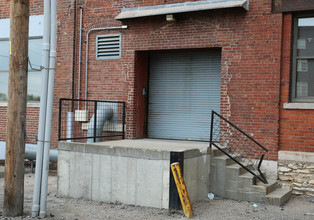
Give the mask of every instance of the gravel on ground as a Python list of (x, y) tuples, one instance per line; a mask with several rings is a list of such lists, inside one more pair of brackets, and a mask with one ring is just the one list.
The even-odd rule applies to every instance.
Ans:
[[(128, 219), (132, 220), (139, 219), (185, 219), (183, 211), (172, 210), (144, 207), (131, 205), (127, 205), (119, 203), (109, 203), (85, 200), (81, 199), (61, 198), (57, 196), (57, 177), (56, 172), (52, 172), (49, 177), (47, 204), (47, 220), (53, 219), (60, 220), (91, 220), (114, 219)], [(230, 219), (235, 220), (239, 219), (244, 220), (258, 219), (277, 220), (310, 220), (314, 219), (314, 197), (295, 197), (290, 199), (283, 207), (279, 207), (263, 204), (251, 202), (222, 199), (215, 197), (215, 199), (196, 202), (192, 204), (195, 216), (190, 219), (210, 219), (217, 220), (222, 219), (226, 220)], [(19, 217), (9, 218), (3, 216), (3, 208), (4, 178), (0, 178), (0, 219), (6, 220), (23, 219), (38, 219), (36, 218), (31, 218), (32, 201), (34, 181), (34, 174), (30, 173), (25, 173), (24, 200), (24, 215)]]

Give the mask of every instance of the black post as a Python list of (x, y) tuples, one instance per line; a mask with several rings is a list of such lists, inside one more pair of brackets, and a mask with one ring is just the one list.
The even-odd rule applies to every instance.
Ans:
[(59, 99), (59, 113), (58, 124), (59, 122), (58, 131), (58, 141), (60, 141), (61, 131), (61, 119), (62, 105), (62, 99)]
[(210, 149), (212, 147), (212, 143), (213, 129), (214, 116), (214, 112), (213, 110), (211, 116), (211, 120), (210, 135)]
[(123, 101), (123, 108), (122, 123), (122, 139), (125, 139), (125, 104)]
[[(171, 166), (170, 168), (170, 172), (169, 191), (169, 210), (172, 209), (178, 209), (176, 210), (182, 209), (182, 208), (179, 196), (176, 185), (173, 175), (171, 171)], [(170, 152), (170, 162), (169, 167), (172, 163), (179, 162), (182, 173), (182, 177), (183, 176), (184, 170), (183, 171), (184, 159), (184, 152)]]
[(95, 143), (96, 141), (96, 130), (97, 116), (97, 101), (94, 101), (94, 139), (93, 137), (94, 141)]

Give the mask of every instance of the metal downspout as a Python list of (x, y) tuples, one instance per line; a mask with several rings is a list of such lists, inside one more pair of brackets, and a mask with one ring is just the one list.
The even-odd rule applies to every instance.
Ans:
[(42, 85), (41, 93), (40, 106), (39, 126), (38, 129), (38, 146), (36, 160), (35, 178), (34, 187), (33, 200), (32, 213), (32, 217), (38, 216), (39, 209), (41, 181), (42, 177), (42, 172), (43, 150), (44, 146), (45, 126), (46, 113), (47, 101), (47, 92), (49, 69), (49, 62), (50, 40), (50, 0), (44, 0), (44, 25), (43, 44), (43, 48), (42, 65), (43, 65), (41, 81)]
[[(73, 0), (73, 8), (74, 12), (73, 21), (73, 43), (72, 66), (72, 87), (71, 94), (72, 99), (75, 99), (75, 84), (76, 66), (76, 55), (77, 49), (76, 51), (77, 39), (76, 41), (77, 36), (76, 32), (77, 20), (77, 0)], [(74, 108), (72, 105), (72, 112)]]
[[(82, 61), (81, 57), (82, 51), (82, 25), (83, 13), (83, 9), (81, 5), (80, 7), (80, 27), (79, 44), (79, 64), (78, 75), (79, 73), (78, 78), (78, 99), (80, 99), (81, 89), (80, 84), (81, 86), (81, 65)], [(78, 102), (78, 111), (80, 108), (80, 102)]]
[(50, 50), (49, 77), (48, 83), (47, 106), (47, 110), (46, 117), (44, 147), (43, 161), (42, 180), (41, 190), (40, 205), (40, 210), (39, 214), (41, 218), (47, 217), (46, 216), (47, 193), (48, 185), (49, 163), (49, 157), (51, 133), (51, 126), (52, 118), (53, 104), (54, 82), (56, 58), (56, 18), (57, 0), (51, 0), (51, 25), (50, 38), (51, 46)]

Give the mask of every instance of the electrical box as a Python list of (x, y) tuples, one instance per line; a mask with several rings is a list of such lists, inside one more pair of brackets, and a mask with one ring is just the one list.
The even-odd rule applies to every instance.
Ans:
[(88, 121), (88, 110), (75, 110), (75, 121), (85, 122)]

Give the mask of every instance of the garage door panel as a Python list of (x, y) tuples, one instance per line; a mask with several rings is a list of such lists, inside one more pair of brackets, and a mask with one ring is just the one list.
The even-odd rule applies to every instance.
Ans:
[(211, 109), (219, 112), (220, 108), (220, 52), (216, 51), (204, 52), (167, 53), (161, 54), (152, 54), (150, 58), (148, 119), (148, 137), (153, 138), (182, 139), (205, 140), (209, 140), (210, 119)]

